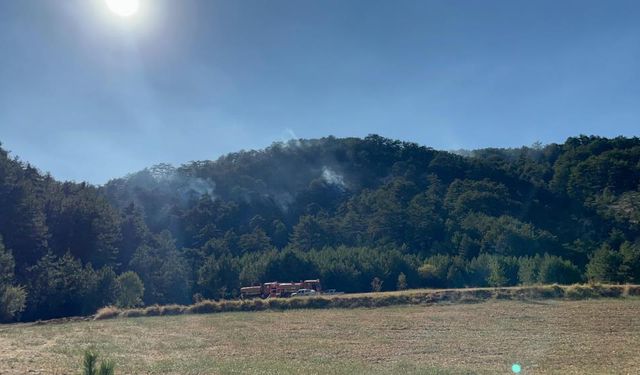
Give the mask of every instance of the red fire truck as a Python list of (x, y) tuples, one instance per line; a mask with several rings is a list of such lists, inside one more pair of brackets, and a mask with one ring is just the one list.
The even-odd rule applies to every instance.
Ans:
[(288, 297), (302, 289), (306, 289), (313, 290), (318, 293), (322, 292), (320, 279), (314, 279), (312, 280), (306, 280), (298, 282), (292, 282), (282, 283), (277, 281), (264, 283), (260, 285), (245, 287), (241, 287), (241, 298), (251, 298)]

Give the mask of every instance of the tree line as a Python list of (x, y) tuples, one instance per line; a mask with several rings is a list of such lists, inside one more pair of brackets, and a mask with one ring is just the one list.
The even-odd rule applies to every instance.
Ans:
[(567, 139), (566, 143), (507, 149), (488, 149), (451, 153), (373, 135), (365, 138), (327, 138), (276, 143), (262, 151), (243, 151), (223, 156), (214, 161), (194, 162), (180, 166), (158, 165), (97, 187), (84, 183), (59, 182), (0, 148), (0, 317), (1, 321), (42, 319), (93, 313), (98, 308), (112, 303), (124, 307), (146, 304), (189, 303), (202, 298), (237, 298), (240, 286), (275, 280), (288, 281), (320, 277), (325, 287), (350, 292), (429, 287), (499, 286), (538, 283), (609, 282), (640, 282), (640, 139), (581, 136)]

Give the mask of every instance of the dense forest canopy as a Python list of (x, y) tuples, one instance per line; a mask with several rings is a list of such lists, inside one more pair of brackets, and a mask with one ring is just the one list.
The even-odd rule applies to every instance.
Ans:
[(108, 303), (123, 306), (162, 303), (187, 303), (200, 298), (236, 298), (240, 286), (274, 280), (287, 281), (319, 277), (327, 287), (349, 292), (424, 287), (495, 286), (537, 283), (570, 283), (582, 281), (640, 282), (640, 138), (578, 136), (563, 143), (508, 149), (487, 149), (451, 153), (372, 135), (365, 138), (327, 138), (276, 143), (266, 149), (228, 154), (215, 161), (192, 162), (178, 167), (158, 165), (97, 187), (84, 183), (59, 182), (0, 150), (0, 320), (30, 320), (91, 313)]

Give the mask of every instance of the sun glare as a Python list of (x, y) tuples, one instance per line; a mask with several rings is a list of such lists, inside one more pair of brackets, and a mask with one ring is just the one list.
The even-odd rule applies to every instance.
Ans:
[(128, 17), (132, 16), (136, 14), (138, 10), (140, 5), (139, 0), (106, 0), (106, 3), (110, 10), (117, 15), (123, 17)]

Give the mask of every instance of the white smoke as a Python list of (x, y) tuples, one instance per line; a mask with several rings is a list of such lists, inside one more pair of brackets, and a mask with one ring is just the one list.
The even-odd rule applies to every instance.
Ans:
[(216, 186), (215, 182), (209, 179), (205, 179), (197, 177), (183, 177), (183, 186), (181, 189), (183, 192), (189, 195), (195, 195), (202, 196), (206, 194), (213, 198)]
[(291, 193), (287, 192), (280, 192), (273, 195), (273, 198), (275, 202), (278, 206), (283, 212), (287, 212), (289, 208), (289, 207), (295, 200), (295, 198)]
[(281, 145), (285, 147), (299, 147), (303, 146), (299, 138), (292, 129), (289, 128), (285, 129), (284, 134), (281, 141)]
[(216, 185), (213, 180), (190, 176), (179, 173), (175, 167), (169, 164), (159, 164), (147, 169), (148, 171), (157, 184), (161, 184), (166, 189), (176, 188), (183, 199), (197, 198), (206, 194), (207, 194), (213, 198)]
[(329, 168), (325, 166), (323, 167), (322, 178), (329, 184), (334, 185), (342, 189), (345, 189), (346, 187), (343, 176), (335, 172)]

